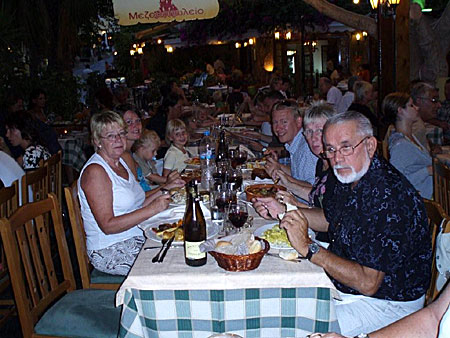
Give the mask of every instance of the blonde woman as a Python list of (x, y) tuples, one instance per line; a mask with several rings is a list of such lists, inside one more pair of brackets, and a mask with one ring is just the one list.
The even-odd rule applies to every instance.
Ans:
[(167, 177), (172, 171), (176, 171), (181, 172), (185, 169), (187, 165), (185, 162), (189, 159), (189, 155), (185, 147), (188, 140), (188, 135), (186, 126), (183, 121), (177, 119), (173, 119), (168, 122), (166, 129), (166, 143), (171, 145), (170, 146), (164, 158), (164, 167), (162, 175), (163, 177)]
[[(131, 170), (122, 158), (126, 148), (127, 130), (127, 125), (119, 114), (111, 111), (104, 111), (94, 115), (91, 119), (92, 142), (96, 151), (87, 162), (81, 171), (78, 183), (78, 193), (86, 235), (87, 253), (90, 261), (97, 270), (111, 274), (126, 275), (130, 269), (145, 240), (142, 230), (136, 225), (166, 209), (170, 201), (170, 195), (164, 191), (156, 190), (147, 197), (137, 181)], [(180, 185), (175, 184), (165, 186), (167, 190)]]

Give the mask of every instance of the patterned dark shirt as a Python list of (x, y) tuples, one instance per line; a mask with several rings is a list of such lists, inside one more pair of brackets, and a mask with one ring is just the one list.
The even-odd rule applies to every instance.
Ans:
[[(343, 258), (385, 273), (384, 278), (377, 292), (372, 297), (382, 299), (398, 301), (407, 301), (414, 300), (425, 294), (428, 288), (431, 275), (431, 264), (432, 260), (431, 241), (425, 208), (420, 196), (407, 179), (392, 166), (383, 159), (375, 156), (367, 172), (352, 190), (350, 184), (336, 183), (333, 197), (324, 206), (325, 217), (329, 223), (328, 232), (331, 242), (328, 249), (335, 254)], [(330, 276), (337, 289), (345, 293), (360, 294), (359, 292), (339, 282)]]
[(332, 198), (334, 189), (337, 180), (330, 165), (327, 170), (324, 170), (323, 160), (319, 159), (317, 162), (316, 166), (315, 181), (309, 194), (309, 205), (319, 208), (324, 208), (324, 203), (331, 198)]

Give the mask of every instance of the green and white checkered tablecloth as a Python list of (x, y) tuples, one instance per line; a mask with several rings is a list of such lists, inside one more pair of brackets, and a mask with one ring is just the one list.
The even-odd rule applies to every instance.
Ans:
[(119, 337), (190, 337), (194, 338), (207, 337), (215, 333), (231, 332), (246, 337), (304, 337), (312, 332), (319, 332), (340, 331), (336, 317), (330, 288), (273, 288), (217, 290), (145, 290), (129, 289), (125, 291)]

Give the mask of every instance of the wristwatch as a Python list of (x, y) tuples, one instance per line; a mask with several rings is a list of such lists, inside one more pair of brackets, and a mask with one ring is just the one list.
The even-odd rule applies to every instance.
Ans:
[(304, 257), (308, 260), (311, 260), (312, 256), (318, 252), (319, 252), (320, 248), (320, 247), (317, 243), (313, 242), (308, 245), (308, 252), (306, 256)]

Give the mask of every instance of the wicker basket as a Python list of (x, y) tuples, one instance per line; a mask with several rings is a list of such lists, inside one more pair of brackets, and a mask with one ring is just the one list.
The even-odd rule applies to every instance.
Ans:
[(243, 255), (229, 255), (213, 251), (208, 252), (216, 259), (219, 266), (224, 269), (228, 271), (247, 271), (255, 269), (259, 266), (262, 259), (265, 254), (269, 251), (270, 247), (269, 243), (264, 239), (256, 237), (256, 239), (262, 242), (263, 249), (258, 252), (253, 254)]

